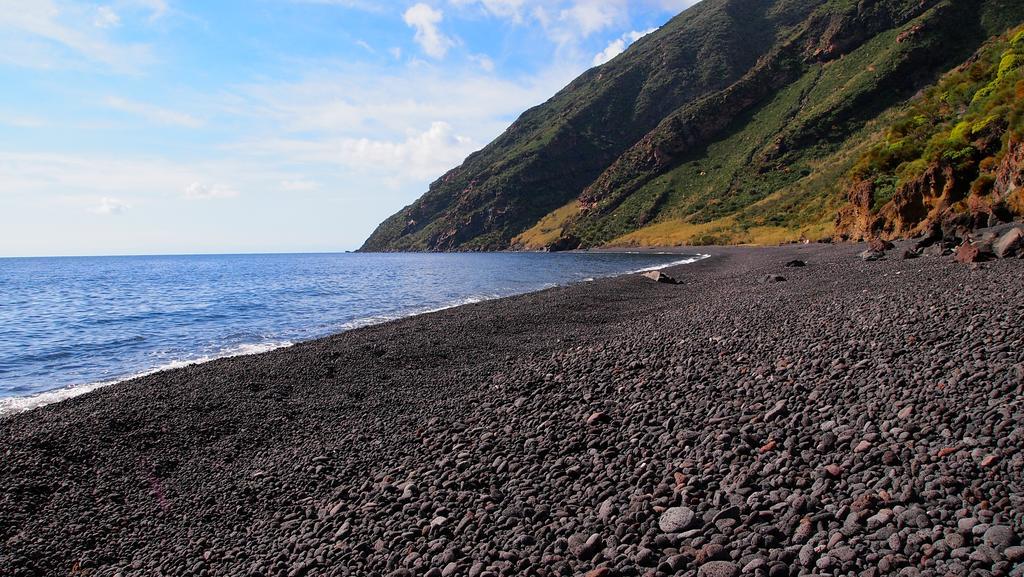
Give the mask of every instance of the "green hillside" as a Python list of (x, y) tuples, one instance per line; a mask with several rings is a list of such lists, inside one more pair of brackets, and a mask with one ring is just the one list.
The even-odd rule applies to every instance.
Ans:
[[(546, 103), (527, 112), (499, 138), (434, 183), (423, 197), (382, 223), (362, 250), (444, 250), (572, 248), (614, 244), (678, 244), (783, 241), (834, 234), (837, 212), (850, 213), (850, 175), (877, 144), (876, 134), (898, 118), (908, 99), (975, 53), (989, 39), (1024, 21), (1024, 3), (1005, 0), (704, 0), (605, 65), (588, 71)], [(841, 232), (858, 233), (840, 218)]]

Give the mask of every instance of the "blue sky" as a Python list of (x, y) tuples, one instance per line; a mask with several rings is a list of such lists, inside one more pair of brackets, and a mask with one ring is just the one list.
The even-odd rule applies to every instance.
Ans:
[(616, 55), (637, 38), (663, 24), (695, 0), (437, 0), (380, 2), (368, 0), (104, 0), (0, 0), (0, 179), (0, 256), (244, 252), (336, 251), (357, 248), (379, 222), (419, 196), (433, 180), (497, 136), (525, 109), (544, 101), (581, 72)]

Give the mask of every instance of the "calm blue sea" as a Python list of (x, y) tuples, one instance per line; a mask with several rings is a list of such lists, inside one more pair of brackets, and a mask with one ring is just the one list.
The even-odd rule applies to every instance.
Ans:
[(682, 255), (563, 253), (495, 253), (489, 254), (318, 254), (112, 257), (0, 259), (0, 414), (26, 409), (148, 372), (226, 356), (260, 352), (368, 324), (462, 304), (690, 260)]

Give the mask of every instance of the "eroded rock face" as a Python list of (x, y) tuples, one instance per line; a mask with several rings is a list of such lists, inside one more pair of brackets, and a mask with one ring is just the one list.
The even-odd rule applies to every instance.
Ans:
[(875, 238), (898, 238), (912, 236), (928, 230), (932, 223), (941, 220), (942, 216), (953, 204), (962, 199), (969, 184), (958, 179), (952, 168), (933, 165), (916, 179), (899, 187), (890, 202), (874, 214), (875, 192), (873, 183), (866, 181), (859, 182), (851, 187), (848, 194), (849, 206), (840, 212), (837, 218), (837, 234), (856, 240)]
[[(1024, 141), (1014, 146), (1001, 164), (991, 193), (983, 195), (970, 194), (970, 186), (975, 175), (958, 174), (952, 167), (935, 164), (930, 166), (917, 178), (900, 186), (889, 203), (875, 211), (876, 191), (872, 182), (862, 181), (850, 186), (848, 193), (849, 205), (840, 211), (836, 220), (836, 236), (851, 240), (894, 239), (924, 235), (931, 238), (933, 229), (949, 227), (949, 223), (966, 230), (981, 228), (1020, 217), (1024, 212)], [(960, 236), (957, 234), (944, 234), (947, 238)]]
[(1017, 138), (1012, 138), (1008, 145), (1008, 150), (995, 174), (994, 191), (1013, 213), (1019, 215), (1024, 214), (1024, 140)]

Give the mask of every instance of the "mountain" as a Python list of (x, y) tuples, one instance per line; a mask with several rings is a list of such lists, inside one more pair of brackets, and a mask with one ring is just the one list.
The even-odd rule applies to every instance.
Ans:
[[(904, 232), (904, 228), (885, 225), (888, 213), (878, 203), (889, 193), (888, 203), (903, 197), (880, 185), (888, 165), (852, 176), (915, 96), (1024, 18), (1024, 2), (1009, 0), (704, 0), (637, 42), (613, 61), (586, 72), (547, 102), (528, 111), (493, 142), (432, 184), (425, 195), (381, 224), (361, 248), (366, 251), (552, 249), (610, 245), (655, 245), (751, 242), (768, 243), (807, 237)], [(869, 180), (878, 190), (864, 207)]]

